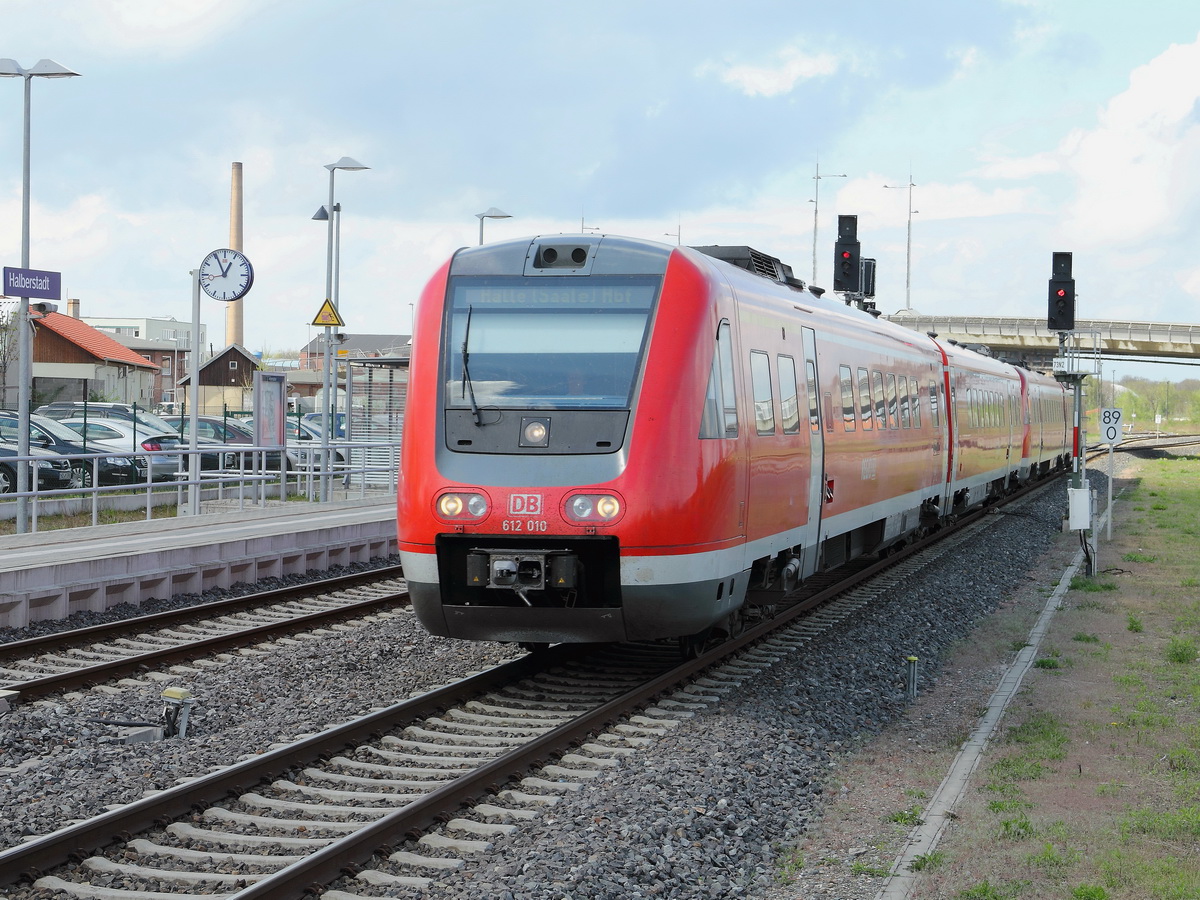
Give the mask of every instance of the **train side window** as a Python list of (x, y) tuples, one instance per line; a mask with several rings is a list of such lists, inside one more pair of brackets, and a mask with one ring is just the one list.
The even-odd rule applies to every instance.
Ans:
[(853, 375), (850, 366), (841, 365), (839, 370), (842, 402), (842, 417), (845, 431), (851, 432), (856, 430), (856, 411), (853, 393)]
[(890, 372), (887, 376), (886, 386), (887, 390), (887, 412), (889, 428), (896, 429), (899, 427), (898, 420), (896, 375)]
[(812, 361), (806, 361), (807, 387), (810, 425), (810, 430), (814, 433), (819, 433), (820, 429), (818, 401), (818, 392), (815, 365)]
[(761, 351), (751, 351), (751, 374), (756, 431), (760, 435), (771, 435), (775, 434), (774, 401), (771, 380), (769, 355)]
[(937, 388), (937, 382), (931, 381), (929, 384), (929, 399), (931, 419), (931, 426), (935, 429), (940, 428), (939, 407)]
[(910, 396), (911, 400), (912, 420), (914, 428), (921, 428), (920, 398), (919, 387), (919, 383), (915, 375), (910, 382), (911, 393)]
[(870, 384), (868, 370), (864, 368), (858, 368), (858, 385), (859, 407), (863, 430), (873, 430), (873, 422), (870, 392)]
[(705, 399), (699, 438), (704, 439), (734, 438), (738, 436), (736, 395), (734, 376), (733, 351), (729, 322), (723, 321), (719, 326)]
[(901, 375), (897, 378), (898, 388), (898, 402), (900, 417), (901, 427), (906, 429), (911, 427), (909, 400), (908, 381), (907, 376)]
[(783, 433), (790, 434), (800, 432), (800, 422), (798, 396), (798, 386), (794, 358), (780, 355), (777, 359), (777, 367), (780, 392)]
[(872, 379), (873, 395), (875, 407), (875, 417), (881, 430), (888, 428), (888, 420), (886, 414), (886, 399), (884, 389), (883, 374), (876, 370), (872, 370)]

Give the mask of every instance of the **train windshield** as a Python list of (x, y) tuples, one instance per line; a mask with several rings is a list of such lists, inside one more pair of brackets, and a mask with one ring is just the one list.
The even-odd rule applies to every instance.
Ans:
[(444, 358), (446, 406), (453, 408), (629, 409), (661, 276), (540, 277), (459, 277), (451, 280)]

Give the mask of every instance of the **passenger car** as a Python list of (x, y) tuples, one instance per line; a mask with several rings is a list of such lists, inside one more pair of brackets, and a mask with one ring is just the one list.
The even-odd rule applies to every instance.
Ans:
[[(289, 467), (308, 469), (319, 465), (322, 436), (320, 429), (303, 420), (297, 420), (293, 415), (285, 418), (285, 450)], [(343, 450), (331, 446), (332, 466), (338, 466), (346, 462)], [(237, 420), (253, 432), (253, 420)]]
[[(35, 462), (31, 463), (31, 473), (36, 470), (38, 489), (49, 490), (70, 487), (71, 467), (66, 459), (52, 452), (36, 447), (30, 447), (28, 456), (37, 458)], [(14, 493), (17, 489), (18, 473), (18, 449), (16, 444), (0, 442), (0, 494)], [(33, 486), (32, 476), (29, 481), (29, 488)]]
[[(213, 441), (231, 445), (252, 446), (256, 444), (252, 427), (242, 420), (228, 417), (202, 415), (197, 417), (197, 433), (201, 441)], [(170, 415), (162, 418), (181, 439), (185, 446), (190, 432), (190, 417), (185, 415)], [(266, 450), (266, 468), (272, 470), (279, 469), (280, 455), (278, 451)], [(250, 453), (244, 453), (245, 467), (249, 467), (254, 464)], [(226, 460), (227, 468), (237, 464), (236, 460)], [(243, 448), (238, 447), (239, 457)]]
[(139, 481), (145, 481), (148, 464), (153, 481), (174, 480), (184, 466), (183, 456), (178, 453), (162, 453), (157, 451), (177, 450), (181, 444), (178, 436), (169, 431), (150, 432), (137, 426), (132, 422), (118, 419), (76, 419), (65, 419), (60, 423), (83, 437), (85, 446), (136, 455), (140, 451), (152, 451), (144, 455), (133, 456), (139, 472)]
[[(86, 455), (90, 458), (68, 459), (71, 474), (69, 486), (75, 488), (91, 487), (96, 473), (100, 485), (117, 485), (134, 483), (139, 480), (138, 472), (131, 458), (120, 456), (92, 458), (93, 451), (85, 447), (82, 436), (59, 421), (31, 413), (29, 420), (29, 447), (38, 447), (66, 457), (81, 457)], [(9, 442), (16, 446), (19, 434), (19, 417), (17, 412), (2, 410), (0, 414), (0, 441)]]

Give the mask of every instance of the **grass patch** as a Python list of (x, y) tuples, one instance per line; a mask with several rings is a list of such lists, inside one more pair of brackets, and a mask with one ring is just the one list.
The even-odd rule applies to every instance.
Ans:
[(925, 871), (937, 868), (944, 864), (945, 860), (944, 852), (935, 850), (927, 854), (921, 854), (914, 858), (909, 867), (911, 871), (916, 872)]
[(1048, 841), (1038, 853), (1026, 855), (1025, 860), (1029, 865), (1040, 870), (1052, 878), (1058, 878), (1065, 877), (1067, 870), (1079, 860), (1080, 852), (1070, 849), (1060, 849)]
[(1118, 586), (1114, 582), (1106, 580), (1099, 580), (1095, 577), (1082, 575), (1076, 575), (1072, 577), (1069, 587), (1069, 590), (1087, 593), (1097, 593), (1117, 590)]
[(1178, 664), (1189, 664), (1195, 661), (1197, 656), (1197, 646), (1191, 639), (1185, 638), (1172, 637), (1166, 650), (1166, 657), (1168, 662)]
[(921, 816), (922, 810), (918, 807), (913, 806), (906, 810), (894, 812), (884, 818), (884, 821), (909, 827), (914, 827), (923, 824), (923, 820)]
[[(37, 532), (54, 531), (66, 529), (91, 526), (92, 522), (90, 506), (87, 511), (68, 515), (39, 515), (37, 519)], [(145, 510), (143, 506), (136, 510), (98, 510), (97, 524), (104, 525), (147, 520)], [(176, 506), (152, 506), (151, 519), (176, 518)], [(16, 520), (1, 520), (0, 525), (0, 535), (16, 534)]]
[(987, 878), (979, 884), (961, 891), (957, 895), (958, 900), (1015, 900), (1023, 894), (1030, 883), (1026, 881), (1017, 881), (999, 884), (992, 884)]
[(1160, 840), (1193, 842), (1200, 837), (1200, 807), (1192, 806), (1169, 810), (1135, 810), (1122, 823), (1122, 830), (1129, 833), (1143, 834)]
[(1127, 614), (1127, 630), (1133, 633), (1142, 633), (1144, 630), (1144, 626), (1141, 618), (1131, 613)]
[(1001, 820), (999, 832), (999, 837), (1009, 840), (1022, 840), (1032, 837), (1035, 832), (1034, 827), (1026, 815), (1022, 814), (1016, 818)]
[(1129, 552), (1122, 557), (1123, 561), (1141, 563), (1153, 563), (1157, 561), (1157, 557), (1138, 552)]
[(1082, 643), (1098, 644), (1101, 642), (1099, 637), (1092, 634), (1076, 633), (1071, 640)]

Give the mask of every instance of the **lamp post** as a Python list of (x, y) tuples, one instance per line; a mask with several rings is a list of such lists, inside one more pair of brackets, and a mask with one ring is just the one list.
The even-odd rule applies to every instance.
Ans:
[(911, 171), (910, 174), (910, 182), (906, 185), (884, 185), (884, 189), (908, 189), (908, 202), (906, 252), (906, 310), (911, 310), (911, 247), (912, 217), (917, 211), (912, 208), (912, 190), (915, 184), (911, 182)]
[(819, 160), (815, 167), (814, 182), (814, 197), (813, 201), (814, 207), (812, 274), (812, 284), (817, 282), (817, 257), (818, 235), (819, 197), (819, 183), (822, 178), (846, 178), (846, 174), (822, 175), (819, 170)]
[[(349, 157), (342, 157), (338, 161), (324, 166), (329, 172), (329, 195), (327, 209), (334, 211), (335, 215), (326, 214), (328, 221), (326, 291), (326, 299), (337, 309), (337, 304), (334, 298), (334, 266), (335, 218), (339, 218), (334, 198), (336, 170), (359, 171), (369, 168)], [(331, 409), (332, 355), (330, 335), (328, 330), (324, 349), (323, 408), (322, 466), (326, 469), (329, 458), (329, 440), (332, 424)], [(329, 480), (327, 471), (322, 478), (322, 501), (327, 501), (329, 492)]]
[(496, 219), (510, 218), (512, 216), (504, 212), (495, 207), (491, 207), (486, 211), (481, 213), (475, 214), (479, 221), (479, 245), (483, 245), (484, 220), (489, 218)]
[[(31, 83), (33, 77), (59, 78), (79, 75), (49, 59), (39, 60), (31, 69), (26, 69), (11, 59), (0, 59), (0, 77), (24, 77), (22, 198), (21, 251), (21, 268), (29, 269), (30, 233), (30, 161)], [(28, 298), (20, 298), (17, 305), (15, 321), (18, 335), (18, 456), (29, 456), (29, 423), (32, 377), (32, 344), (29, 329)], [(26, 532), (28, 515), (27, 497), (18, 496), (16, 530), (20, 533)], [(22, 493), (29, 489), (29, 466), (22, 464), (17, 467), (17, 492)]]

